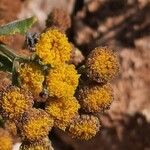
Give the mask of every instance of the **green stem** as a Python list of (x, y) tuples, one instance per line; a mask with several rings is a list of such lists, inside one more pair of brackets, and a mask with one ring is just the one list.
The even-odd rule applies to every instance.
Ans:
[(4, 54), (6, 56), (12, 61), (16, 58), (19, 57), (19, 56), (12, 52), (12, 50), (3, 44), (0, 44), (0, 53), (1, 51), (3, 55)]
[(0, 44), (0, 53), (1, 53), (7, 57), (13, 62), (14, 60), (21, 61), (19, 62), (24, 61), (30, 61), (31, 58), (29, 57), (23, 57), (18, 55), (14, 53), (12, 49), (8, 48), (6, 45), (2, 44)]

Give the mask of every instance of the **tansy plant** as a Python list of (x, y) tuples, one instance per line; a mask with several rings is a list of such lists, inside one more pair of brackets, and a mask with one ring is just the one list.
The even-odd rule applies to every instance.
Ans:
[[(7, 43), (6, 41), (7, 35), (18, 33), (25, 33), (27, 30), (35, 21), (34, 17), (19, 21), (14, 22), (0, 27), (0, 70), (8, 72), (12, 75), (12, 84), (1, 90), (0, 95), (0, 116), (1, 114), (3, 124), (7, 124), (7, 129), (10, 128), (11, 133), (16, 133), (21, 139), (21, 143), (20, 150), (51, 150), (53, 149), (49, 140), (48, 135), (52, 128), (58, 128), (69, 134), (72, 138), (76, 138), (82, 140), (88, 140), (95, 136), (101, 127), (99, 115), (111, 106), (110, 105), (113, 100), (113, 91), (109, 82), (118, 74), (119, 68), (119, 64), (117, 56), (113, 51), (105, 47), (98, 47), (91, 51), (85, 60), (83, 65), (79, 67), (70, 63), (71, 55), (74, 50), (65, 33), (66, 28), (64, 26), (65, 24), (56, 19), (60, 12), (55, 10), (49, 17), (54, 18), (52, 22), (47, 21), (47, 29), (41, 33), (35, 43), (30, 44), (32, 39), (26, 39), (28, 47), (32, 46), (32, 51), (31, 55), (27, 57), (23, 57), (15, 54), (14, 51), (7, 47)], [(12, 148), (12, 140), (8, 133), (3, 128), (0, 131), (0, 150), (8, 149), (9, 150)], [(61, 25), (62, 23), (65, 30), (61, 30)]]

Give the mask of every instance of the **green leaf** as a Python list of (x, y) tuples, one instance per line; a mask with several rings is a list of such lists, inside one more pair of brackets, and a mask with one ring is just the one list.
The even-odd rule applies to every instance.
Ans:
[(36, 17), (32, 17), (22, 20), (17, 20), (13, 22), (12, 22), (0, 27), (0, 35), (13, 35), (17, 33), (24, 34), (26, 33), (29, 28), (31, 28), (32, 25), (37, 21)]
[(1, 53), (0, 54), (0, 71), (11, 72), (12, 70), (12, 68), (13, 64), (11, 60), (6, 57), (8, 56), (6, 56)]

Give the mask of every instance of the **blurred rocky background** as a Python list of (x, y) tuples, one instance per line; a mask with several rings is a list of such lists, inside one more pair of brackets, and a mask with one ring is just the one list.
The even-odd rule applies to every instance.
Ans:
[[(150, 0), (17, 0), (13, 1), (9, 0), (0, 0), (0, 25), (19, 18), (25, 18), (34, 15), (38, 17), (38, 23), (33, 27), (32, 31), (41, 32), (45, 27), (45, 22), (47, 15), (51, 12), (53, 8), (60, 8), (65, 10), (70, 14), (72, 21), (72, 26), (67, 32), (69, 38), (72, 43), (74, 43), (77, 48), (80, 49), (85, 56), (94, 48), (98, 46), (107, 46), (117, 51), (120, 59), (121, 68), (119, 77), (113, 81), (115, 99), (109, 111), (101, 116), (102, 129), (96, 137), (91, 140), (86, 142), (82, 141), (73, 140), (61, 131), (57, 130), (53, 130), (50, 136), (55, 150), (123, 150), (150, 150)], [(11, 37), (9, 41), (9, 46), (15, 49), (19, 53), (27, 53), (21, 48), (25, 39), (23, 36), (15, 35), (15, 37)], [(0, 89), (9, 82), (9, 75), (0, 72)]]

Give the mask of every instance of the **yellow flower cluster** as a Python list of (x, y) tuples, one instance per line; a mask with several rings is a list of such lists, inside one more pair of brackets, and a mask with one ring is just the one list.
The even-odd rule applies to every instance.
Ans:
[(106, 48), (101, 48), (97, 47), (99, 48), (94, 49), (90, 54), (87, 59), (86, 64), (85, 64), (88, 77), (98, 82), (107, 82), (111, 80), (118, 75), (119, 69), (119, 62), (116, 54), (110, 50)]
[[(105, 48), (97, 48), (92, 51), (85, 62), (85, 65), (78, 70), (73, 64), (69, 63), (72, 48), (65, 34), (64, 34), (56, 28), (52, 28), (41, 34), (38, 42), (35, 47), (35, 54), (28, 60), (23, 58), (17, 59), (20, 63), (13, 71), (12, 74), (18, 73), (16, 77), (12, 76), (18, 81), (20, 87), (11, 86), (0, 92), (0, 114), (6, 122), (6, 119), (8, 122), (8, 127), (12, 128), (9, 132), (19, 131), (18, 134), (21, 137), (22, 143), (20, 150), (52, 150), (52, 148), (49, 141), (45, 140), (53, 127), (69, 132), (72, 137), (83, 140), (87, 140), (96, 135), (100, 128), (100, 121), (96, 115), (100, 113), (109, 107), (113, 99), (113, 94), (112, 89), (108, 82), (114, 78), (118, 74), (119, 66), (118, 60), (116, 54)], [(0, 150), (9, 150), (11, 146), (11, 142), (6, 138), (2, 139), (0, 135)], [(85, 69), (83, 73), (81, 68)], [(81, 78), (78, 73), (79, 72), (81, 73)], [(16, 68), (18, 72), (14, 72)], [(44, 96), (44, 102), (42, 100)], [(90, 80), (87, 81), (88, 77)]]
[(108, 83), (107, 85), (101, 86), (95, 85), (97, 86), (85, 86), (84, 88), (80, 89), (78, 94), (78, 98), (82, 107), (86, 112), (90, 112), (95, 113), (102, 111), (109, 107), (113, 99), (113, 92), (111, 87)]
[(30, 93), (26, 90), (22, 88), (20, 88), (13, 86), (9, 86), (5, 91), (1, 92), (0, 97), (0, 105), (2, 116), (5, 118), (16, 120), (26, 111), (32, 107), (33, 103), (33, 99)]
[(75, 90), (78, 85), (78, 82), (79, 76), (76, 71), (74, 66), (72, 65), (63, 64), (60, 66), (50, 70), (49, 72), (46, 80), (47, 86), (48, 91), (50, 96), (55, 96), (59, 98), (62, 97), (69, 97), (74, 95)]
[(46, 32), (41, 34), (39, 41), (36, 45), (35, 49), (36, 53), (43, 62), (45, 64), (49, 64), (53, 67), (57, 65), (59, 65), (66, 62), (67, 61), (69, 61), (71, 53), (71, 46), (65, 34), (61, 33), (58, 29), (52, 28)]
[(9, 133), (5, 130), (1, 128), (0, 129), (0, 150), (12, 150), (13, 144), (13, 142), (12, 138)]
[(79, 107), (80, 109), (80, 104), (79, 106), (77, 99), (76, 101), (75, 97), (71, 97), (67, 98), (49, 98), (49, 99), (46, 105), (46, 109), (45, 107), (47, 113), (54, 118), (54, 123), (55, 127), (57, 127), (63, 130), (67, 127), (71, 120), (72, 119), (75, 117), (78, 112)]
[(73, 97), (76, 89), (78, 85), (79, 76), (76, 69), (74, 65), (68, 64), (66, 63), (70, 60), (71, 50), (71, 46), (66, 37), (65, 34), (61, 33), (58, 29), (50, 28), (48, 31), (42, 34), (40, 39), (35, 49), (36, 51), (36, 55), (38, 55), (41, 60), (42, 60), (43, 64), (47, 64), (51, 66), (51, 67), (48, 71), (47, 69), (47, 74), (45, 78), (45, 86), (47, 89), (49, 98), (47, 100), (45, 109), (48, 114), (54, 119), (54, 126), (59, 128), (63, 130), (65, 130), (71, 120), (78, 114), (78, 110), (80, 107), (75, 97)]
[[(41, 36), (35, 48), (36, 57), (29, 61), (24, 60), (19, 62), (20, 64), (17, 69), (18, 73), (17, 79), (20, 84), (21, 88), (17, 87), (10, 88), (2, 92), (1, 97), (0, 105), (2, 109), (3, 118), (13, 120), (19, 133), (23, 142), (21, 148), (32, 149), (42, 149), (42, 145), (46, 149), (43, 145), (36, 144), (41, 142), (46, 137), (53, 126), (64, 130), (68, 127), (69, 123), (78, 115), (78, 111), (80, 107), (79, 103), (74, 96), (76, 89), (78, 85), (78, 81), (80, 76), (75, 68), (75, 66), (67, 63), (70, 60), (71, 46), (65, 34), (61, 33), (58, 29), (51, 28), (46, 32), (41, 34)], [(42, 94), (48, 94), (44, 103), (44, 110), (39, 109), (40, 107), (39, 102), (44, 102), (39, 100), (42, 96)], [(31, 92), (33, 96), (29, 95), (24, 89)], [(16, 118), (18, 122), (14, 121)], [(34, 99), (34, 106), (33, 103), (33, 97)]]
[[(110, 81), (118, 74), (119, 70), (119, 62), (116, 54), (112, 51), (106, 48), (102, 48), (98, 47), (92, 51), (91, 52), (85, 61), (85, 66), (81, 68), (80, 72), (81, 71), (83, 75), (81, 75), (82, 79), (82, 85), (80, 85), (76, 93), (76, 96), (79, 101), (81, 108), (82, 112), (89, 113), (93, 115), (97, 115), (102, 112), (109, 108), (109, 107), (113, 100), (113, 91), (110, 84), (108, 82)], [(91, 117), (83, 115), (84, 117), (74, 121), (74, 123), (70, 124), (69, 128), (69, 132), (70, 132), (72, 136), (81, 139), (88, 139), (95, 135), (98, 128), (96, 128), (97, 126), (95, 125), (97, 121), (97, 125), (99, 122), (98, 118)], [(87, 83), (87, 76), (90, 79)]]
[(70, 124), (72, 125), (70, 125), (68, 130), (70, 134), (73, 138), (76, 138), (82, 140), (87, 140), (91, 138), (96, 135), (96, 134), (99, 130), (100, 126), (99, 119), (96, 117), (88, 115), (82, 115), (78, 117), (75, 121)]
[(20, 130), (22, 138), (22, 139), (26, 141), (38, 141), (46, 137), (53, 126), (53, 122), (54, 122), (52, 118), (49, 117), (47, 113), (43, 110), (32, 108), (32, 109), (24, 113), (22, 117), (20, 124), (19, 122), (19, 127), (21, 131)]
[(18, 70), (19, 76), (20, 82), (21, 80), (21, 85), (30, 90), (34, 96), (38, 96), (40, 92), (41, 92), (43, 88), (44, 76), (42, 71), (38, 65), (34, 63), (23, 63), (25, 64), (21, 64)]

